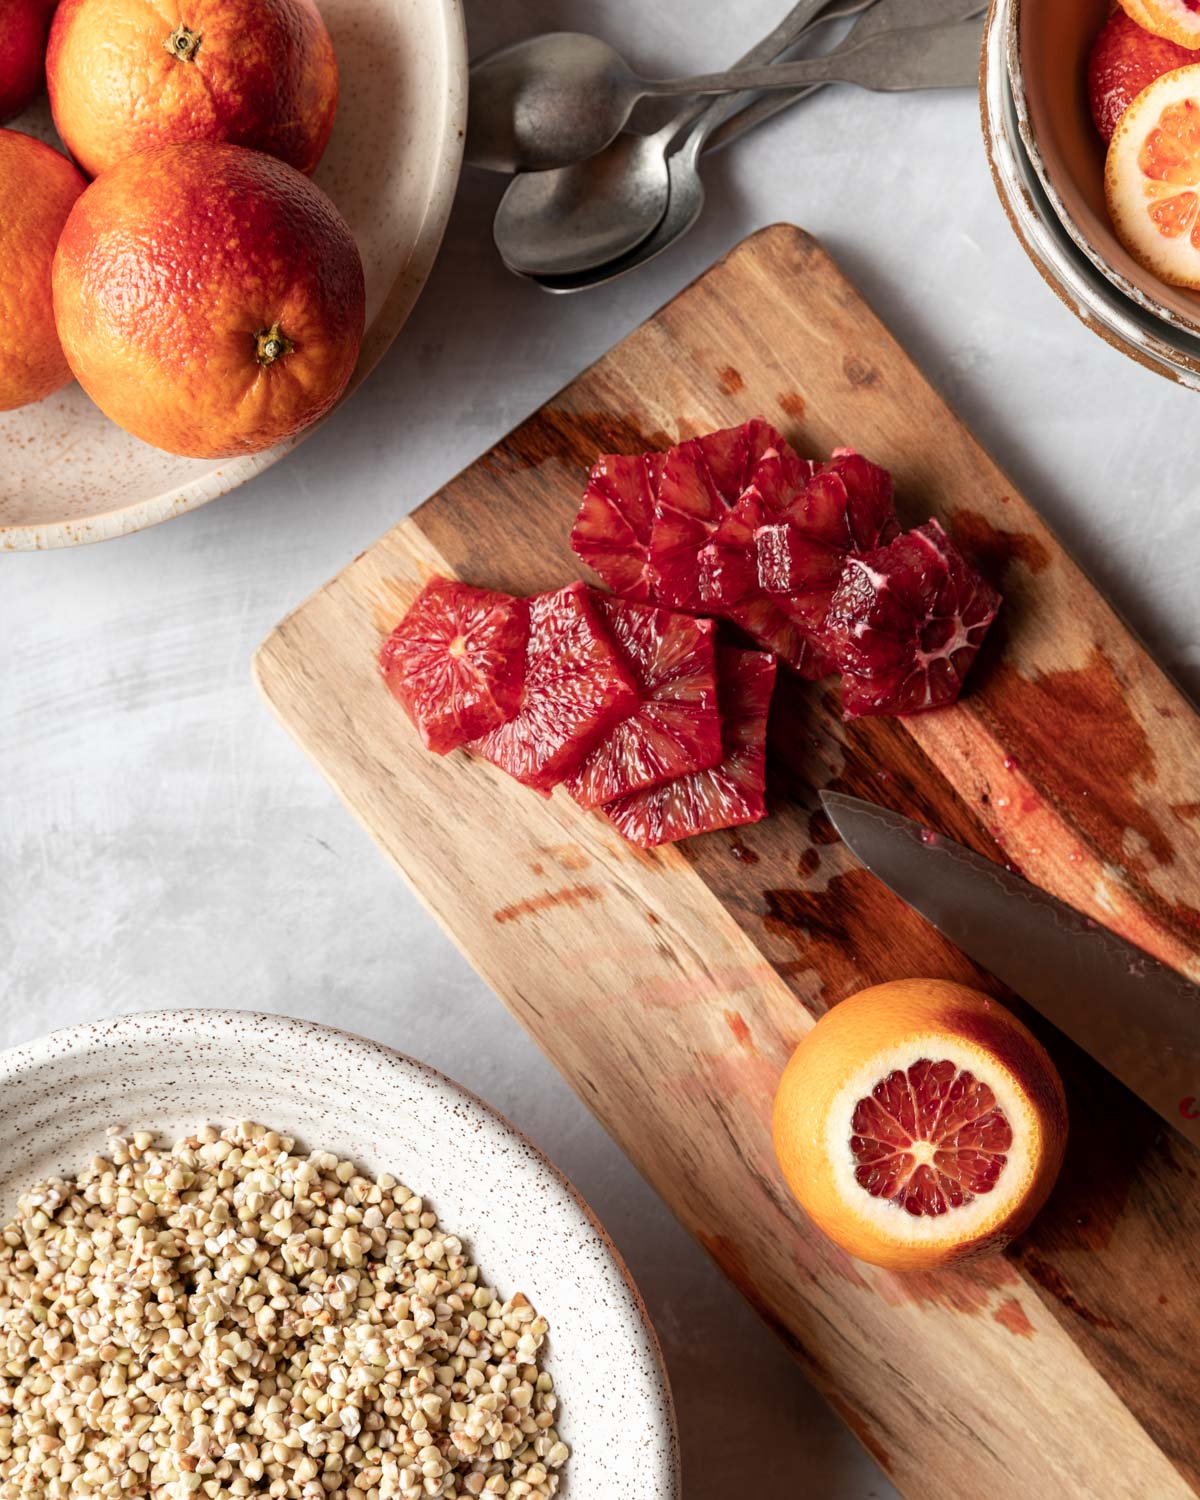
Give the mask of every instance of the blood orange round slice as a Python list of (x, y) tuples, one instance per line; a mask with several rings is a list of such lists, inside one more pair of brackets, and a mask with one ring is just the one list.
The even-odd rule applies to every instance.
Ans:
[(425, 586), (405, 616), (380, 649), (380, 664), (386, 683), (415, 724), (427, 748), (441, 755), (496, 728), (517, 712), (524, 686), (530, 611), (526, 600), (444, 578), (434, 578)]
[(834, 658), (843, 676), (843, 709), (846, 716), (913, 714), (953, 703), (1001, 603), (999, 593), (972, 569), (935, 519), (916, 530), (897, 537), (886, 546), (849, 559), (829, 608), (824, 629)]
[(536, 595), (529, 600), (530, 624), (525, 680), (517, 713), (469, 748), (501, 767), (517, 780), (545, 794), (575, 772), (593, 746), (616, 723), (638, 706), (639, 695), (630, 672), (591, 603), (586, 585), (578, 581), (558, 591)]
[(1200, 49), (1200, 7), (1195, 0), (1120, 0), (1121, 6), (1136, 23), (1158, 36), (1176, 42), (1190, 50)]
[(715, 623), (691, 616), (593, 593), (592, 602), (634, 677), (640, 700), (638, 706), (599, 741), (567, 784), (571, 795), (584, 807), (594, 807), (639, 790), (714, 766), (722, 757), (721, 722), (718, 707), (714, 645)]
[(657, 596), (657, 577), (650, 561), (650, 540), (665, 454), (651, 452), (639, 456), (605, 455), (592, 468), (570, 539), (573, 550), (616, 593), (635, 600), (654, 600)]
[(1200, 287), (1200, 66), (1199, 62), (1162, 75), (1140, 93), (1121, 118), (1109, 145), (1105, 173), (1106, 202), (1113, 226), (1123, 245), (1140, 264), (1167, 283), (1194, 288)]
[(648, 848), (683, 839), (699, 833), (756, 822), (765, 816), (765, 744), (769, 709), (777, 666), (770, 654), (723, 647), (717, 650), (717, 683), (722, 722), (722, 760), (715, 766), (621, 798), (604, 806), (605, 813), (629, 842)]
[(774, 1144), (785, 1178), (803, 1208), (824, 1232), (858, 1258), (902, 1270), (930, 1267), (998, 1248), (1023, 1230), (1048, 1197), (1061, 1164), (1068, 1124), (1061, 1080), (1043, 1047), (1014, 1015), (985, 995), (945, 981), (905, 980), (865, 990), (829, 1011), (798, 1046), (781, 1079), (774, 1109)]

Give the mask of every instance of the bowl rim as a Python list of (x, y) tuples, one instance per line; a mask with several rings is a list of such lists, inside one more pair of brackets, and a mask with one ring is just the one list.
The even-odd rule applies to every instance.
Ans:
[(616, 1282), (625, 1295), (629, 1326), (640, 1333), (646, 1370), (653, 1372), (653, 1411), (648, 1414), (663, 1457), (662, 1496), (682, 1500), (681, 1458), (676, 1411), (663, 1351), (646, 1304), (621, 1253), (586, 1200), (546, 1153), (507, 1117), (466, 1086), (422, 1060), (356, 1032), (299, 1017), (245, 1009), (183, 1007), (130, 1012), (52, 1030), (29, 1041), (0, 1051), (0, 1091), (9, 1080), (66, 1057), (92, 1051), (98, 1040), (136, 1031), (149, 1025), (182, 1027), (193, 1033), (207, 1028), (214, 1034), (262, 1023), (280, 1032), (319, 1041), (330, 1036), (374, 1062), (413, 1073), (436, 1088), (448, 1092), (517, 1150), (516, 1154), (536, 1163), (558, 1189), (562, 1206), (575, 1215), (576, 1227), (595, 1237), (616, 1272)]
[(0, 524), (0, 550), (43, 550), (101, 542), (151, 527), (197, 508), (229, 492), (269, 469), (314, 434), (357, 389), (377, 366), (405, 324), (432, 271), (447, 226), (463, 163), (468, 99), (468, 44), (463, 0), (423, 0), (441, 20), (447, 67), (447, 83), (439, 125), (436, 153), (437, 165), (418, 233), (408, 256), (400, 266), (366, 337), (348, 385), (330, 411), (292, 437), (265, 451), (228, 460), (155, 496), (119, 504), (79, 519)]
[(1195, 316), (1191, 317), (1156, 298), (1151, 291), (1121, 270), (1087, 237), (1068, 210), (1042, 152), (1034, 130), (1024, 86), (1024, 65), (1021, 50), (1020, 27), (1024, 0), (1010, 0), (1006, 32), (1006, 63), (1018, 128), (1029, 161), (1036, 173), (1046, 198), (1058, 219), (1074, 244), (1087, 258), (1121, 293), (1144, 309), (1149, 315), (1193, 336), (1200, 336), (1200, 295)]
[(980, 85), (980, 110), (983, 137), (993, 183), (1012, 231), (1037, 271), (1060, 300), (1099, 338), (1146, 368), (1190, 389), (1200, 390), (1200, 343), (1182, 330), (1169, 327), (1143, 307), (1122, 296), (1076, 247), (1054, 212), (1031, 165), (1017, 127), (1017, 111), (1006, 63), (1006, 41), (1011, 0), (992, 0), (985, 27)]

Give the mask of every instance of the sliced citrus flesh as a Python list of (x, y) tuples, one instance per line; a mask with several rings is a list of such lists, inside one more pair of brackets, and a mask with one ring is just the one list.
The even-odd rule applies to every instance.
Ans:
[(630, 670), (639, 693), (639, 704), (595, 745), (566, 786), (574, 799), (587, 809), (714, 765), (722, 758), (721, 721), (718, 709), (714, 622), (593, 592), (590, 599)]
[(1162, 75), (1142, 91), (1122, 116), (1109, 145), (1105, 173), (1106, 203), (1115, 230), (1124, 247), (1143, 266), (1168, 284), (1200, 288), (1200, 66), (1199, 62)]
[(1193, 51), (1200, 48), (1200, 4), (1195, 0), (1120, 0), (1121, 6), (1133, 21), (1155, 35), (1177, 43)]
[(1060, 1168), (1068, 1129), (1062, 1082), (1044, 1048), (1014, 1015), (988, 996), (945, 980), (902, 980), (865, 990), (833, 1007), (798, 1045), (782, 1076), (774, 1104), (774, 1147), (786, 1180), (803, 1209), (826, 1234), (858, 1259), (896, 1269), (929, 1268), (1000, 1248), (1024, 1229), (1046, 1200)]
[(548, 795), (553, 787), (574, 774), (595, 744), (618, 722), (639, 706), (639, 696), (632, 674), (599, 617), (582, 581), (556, 591), (533, 596), (529, 601), (530, 625), (525, 676), (519, 708), (514, 716), (469, 747), (523, 783)]
[(529, 627), (529, 604), (524, 599), (438, 577), (428, 583), (380, 650), (380, 666), (388, 687), (410, 716), (428, 749), (442, 755), (497, 728), (518, 712), (524, 684)]
[(721, 719), (722, 758), (716, 765), (610, 802), (603, 810), (626, 839), (648, 849), (703, 833), (757, 822), (765, 816), (765, 770), (767, 722), (776, 673), (775, 659), (766, 653), (722, 647), (717, 650), (717, 682)]

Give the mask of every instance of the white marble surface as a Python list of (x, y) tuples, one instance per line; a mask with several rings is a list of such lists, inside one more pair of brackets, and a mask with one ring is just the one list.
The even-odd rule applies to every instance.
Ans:
[[(871, 97), (837, 89), (736, 146), (708, 170), (709, 213), (684, 246), (633, 278), (587, 297), (557, 301), (508, 276), (493, 257), (488, 232), (499, 180), (467, 172), (440, 263), (407, 331), (363, 391), (294, 457), (236, 494), (153, 531), (91, 549), (0, 559), (0, 950), (6, 982), (0, 1007), (0, 1044), (101, 1014), (183, 1004), (257, 1007), (337, 1022), (424, 1057), (477, 1090), (531, 1133), (573, 1178), (614, 1234), (643, 1288), (667, 1348), (684, 1437), (689, 1500), (721, 1500), (749, 1484), (843, 1500), (891, 1496), (890, 1487), (439, 930), (259, 702), (247, 668), (251, 652), (277, 618), (746, 233), (775, 219), (792, 219), (820, 236), (965, 418), (1156, 650), (1194, 692), (1200, 681), (1200, 592), (1194, 587), (1200, 484), (1193, 436), (1200, 400), (1127, 362), (1075, 322), (1026, 263), (991, 192), (973, 96)], [(468, 0), (473, 51), (536, 30), (567, 26), (605, 33), (646, 73), (722, 66), (778, 19), (784, 0)]]

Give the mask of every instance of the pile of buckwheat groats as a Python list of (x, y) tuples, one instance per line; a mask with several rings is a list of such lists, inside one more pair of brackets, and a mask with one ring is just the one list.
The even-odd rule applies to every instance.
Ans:
[(276, 1497), (285, 1500), (415, 1500), (419, 1497), (492, 1496), (544, 1500), (556, 1494), (568, 1449), (557, 1437), (552, 1379), (536, 1363), (548, 1327), (520, 1293), (503, 1304), (416, 1195), (386, 1174), (371, 1181), (329, 1152), (295, 1156), (293, 1141), (257, 1124), (222, 1130), (210, 1125), (168, 1150), (155, 1148), (150, 1133), (118, 1138), (75, 1179), (46, 1181), (26, 1194), (0, 1245), (0, 1500), (80, 1500), (84, 1497)]

